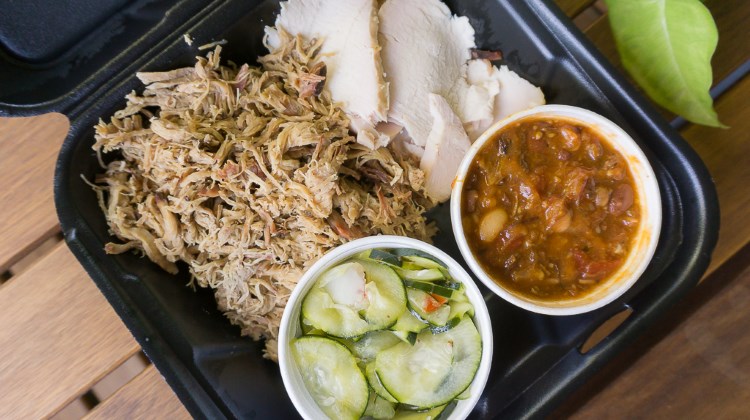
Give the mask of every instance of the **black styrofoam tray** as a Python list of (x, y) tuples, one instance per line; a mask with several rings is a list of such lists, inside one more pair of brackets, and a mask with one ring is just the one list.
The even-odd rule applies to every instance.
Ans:
[[(64, 112), (71, 120), (71, 129), (60, 153), (55, 176), (55, 200), (64, 235), (68, 245), (190, 412), (197, 417), (284, 418), (297, 416), (285, 392), (277, 365), (261, 358), (262, 345), (244, 337), (219, 313), (210, 290), (190, 290), (186, 268), (173, 277), (143, 258), (130, 254), (107, 256), (102, 247), (108, 240), (107, 227), (94, 194), (81, 177), (92, 179), (100, 169), (92, 149), (94, 124), (124, 106), (125, 93), (143, 88), (133, 74), (137, 71), (158, 71), (193, 65), (198, 45), (220, 39), (228, 40), (222, 56), (238, 63), (253, 62), (262, 51), (263, 25), (272, 24), (279, 5), (272, 1), (232, 0), (143, 0), (132, 2), (109, 0), (96, 7), (108, 7), (107, 12), (78, 16), (80, 26), (62, 33), (52, 44), (44, 35), (35, 40), (23, 40), (24, 25), (14, 31), (0, 29), (0, 115), (24, 115), (52, 111)], [(487, 387), (472, 415), (479, 418), (504, 417), (539, 417), (550, 411), (587, 378), (648, 327), (651, 322), (695, 285), (706, 268), (718, 234), (718, 204), (715, 190), (703, 163), (682, 138), (628, 85), (550, 0), (511, 1), (448, 1), (453, 13), (468, 16), (476, 31), (477, 45), (486, 49), (502, 49), (507, 65), (543, 89), (549, 102), (581, 106), (602, 114), (622, 126), (643, 148), (657, 174), (663, 202), (663, 226), (657, 251), (647, 271), (630, 291), (610, 305), (585, 315), (556, 317), (534, 314), (510, 305), (482, 287), (492, 319), (495, 341), (492, 369)], [(634, 311), (624, 324), (587, 354), (578, 350), (589, 334), (604, 321), (627, 306)], [(441, 229), (434, 242), (462, 262), (451, 232), (446, 204), (430, 213)], [(183, 41), (184, 32), (196, 38), (192, 48)], [(16, 11), (16, 20), (28, 15), (28, 11)], [(36, 7), (33, 0), (20, 7)]]

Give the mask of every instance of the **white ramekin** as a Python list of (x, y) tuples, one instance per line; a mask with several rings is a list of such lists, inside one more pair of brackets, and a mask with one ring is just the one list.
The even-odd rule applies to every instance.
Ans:
[[(655, 251), (660, 234), (662, 217), (661, 198), (657, 180), (652, 168), (643, 152), (629, 135), (621, 128), (601, 115), (582, 108), (562, 105), (544, 105), (514, 114), (496, 123), (476, 140), (460, 164), (453, 186), (450, 206), (452, 228), (461, 253), (475, 275), (492, 291), (510, 303), (533, 312), (551, 315), (572, 315), (588, 312), (599, 308), (615, 300), (628, 290), (639, 278), (648, 265)], [(635, 190), (640, 206), (641, 220), (632, 249), (622, 267), (594, 290), (577, 299), (554, 301), (545, 301), (532, 299), (505, 288), (493, 280), (480, 265), (468, 246), (462, 223), (461, 195), (469, 167), (478, 151), (501, 130), (508, 125), (523, 119), (545, 117), (567, 120), (585, 125), (593, 129), (606, 139), (610, 145), (624, 156), (628, 164), (635, 183)]]
[(278, 342), (279, 364), (283, 381), (288, 394), (299, 413), (306, 419), (321, 419), (327, 417), (314, 401), (304, 385), (301, 375), (291, 354), (289, 341), (301, 334), (300, 320), (300, 309), (302, 300), (317, 279), (324, 271), (345, 259), (368, 249), (381, 248), (410, 248), (419, 250), (434, 256), (446, 264), (452, 277), (465, 285), (467, 295), (475, 309), (474, 321), (482, 339), (483, 352), (478, 370), (470, 388), (470, 398), (459, 401), (448, 419), (465, 419), (478, 401), (486, 384), (489, 374), (493, 349), (493, 339), (490, 318), (483, 296), (469, 274), (452, 258), (442, 251), (431, 245), (421, 241), (409, 238), (396, 236), (373, 236), (356, 240), (336, 248), (326, 254), (306, 271), (291, 294), (281, 320)]

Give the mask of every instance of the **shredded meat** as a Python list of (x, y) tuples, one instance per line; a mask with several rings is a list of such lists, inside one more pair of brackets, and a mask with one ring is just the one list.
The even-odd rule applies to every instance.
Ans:
[(300, 98), (306, 98), (310, 96), (317, 96), (321, 94), (324, 86), (327, 73), (327, 68), (325, 62), (318, 62), (310, 71), (309, 73), (302, 73), (298, 79), (299, 89), (299, 94)]
[(147, 86), (142, 94), (130, 93), (125, 108), (97, 125), (94, 148), (106, 170), (96, 178), (95, 190), (111, 231), (122, 243), (107, 243), (105, 250), (111, 254), (137, 249), (169, 273), (176, 273), (178, 260), (186, 263), (196, 285), (213, 288), (220, 310), (249, 337), (266, 340), (266, 357), (277, 360), (277, 336), (281, 315), (288, 298), (303, 271), (334, 246), (363, 235), (394, 234), (429, 240), (436, 230), (423, 215), (432, 204), (423, 193), (424, 173), (411, 161), (387, 149), (371, 150), (356, 143), (349, 131), (349, 120), (321, 88), (326, 73), (317, 60), (320, 41), (307, 42), (282, 33), (283, 46), (274, 53), (259, 58), (261, 69), (245, 65), (239, 67), (220, 65), (220, 46), (204, 58), (200, 56), (194, 67), (138, 75)]

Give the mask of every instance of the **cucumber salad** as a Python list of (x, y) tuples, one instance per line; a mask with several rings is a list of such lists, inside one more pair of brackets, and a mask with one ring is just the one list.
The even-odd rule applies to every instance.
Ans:
[(300, 320), (303, 334), (290, 342), (291, 352), (308, 391), (322, 411), (333, 419), (388, 418), (429, 419), (446, 416), (459, 399), (469, 398), (468, 389), (478, 369), (482, 354), (482, 339), (473, 321), (474, 309), (465, 292), (465, 286), (451, 277), (444, 263), (425, 253), (413, 249), (398, 248), (394, 249), (373, 249), (358, 254), (329, 269), (320, 276), (302, 301)]

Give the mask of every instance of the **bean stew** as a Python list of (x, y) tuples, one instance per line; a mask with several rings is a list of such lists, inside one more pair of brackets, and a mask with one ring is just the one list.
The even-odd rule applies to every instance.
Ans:
[(462, 221), (469, 247), (489, 276), (506, 289), (535, 300), (552, 301), (575, 299), (589, 293), (621, 267), (632, 247), (641, 217), (634, 181), (625, 158), (592, 128), (571, 120), (532, 117), (517, 121), (503, 128), (479, 150), (469, 168), (461, 195)]

